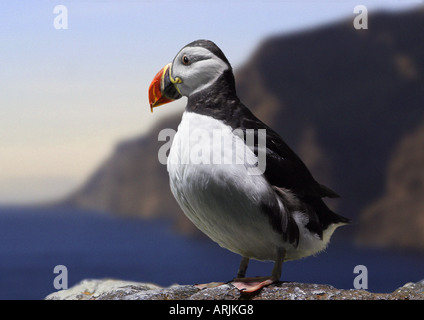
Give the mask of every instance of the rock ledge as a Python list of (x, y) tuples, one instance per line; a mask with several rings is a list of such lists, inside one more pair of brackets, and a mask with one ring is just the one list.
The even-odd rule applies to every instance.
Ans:
[(174, 285), (164, 288), (154, 284), (108, 279), (91, 279), (83, 281), (68, 289), (55, 292), (47, 296), (45, 300), (424, 300), (424, 280), (414, 283), (408, 283), (391, 293), (374, 293), (363, 290), (353, 290), (337, 289), (330, 285), (289, 282), (283, 282), (264, 288), (258, 292), (250, 294), (244, 294), (230, 284), (226, 284), (211, 288), (200, 289), (193, 285)]

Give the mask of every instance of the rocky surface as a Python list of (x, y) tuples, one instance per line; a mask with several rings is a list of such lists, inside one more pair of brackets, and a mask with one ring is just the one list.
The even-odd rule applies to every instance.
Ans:
[(391, 293), (372, 293), (365, 290), (345, 290), (335, 288), (329, 285), (300, 283), (292, 282), (284, 282), (266, 287), (256, 293), (244, 294), (230, 284), (225, 284), (210, 288), (200, 289), (193, 285), (175, 285), (165, 288), (160, 287), (153, 284), (107, 279), (103, 280), (85, 280), (78, 284), (68, 289), (55, 292), (47, 296), (45, 300), (424, 300), (424, 280), (416, 283), (408, 283)]

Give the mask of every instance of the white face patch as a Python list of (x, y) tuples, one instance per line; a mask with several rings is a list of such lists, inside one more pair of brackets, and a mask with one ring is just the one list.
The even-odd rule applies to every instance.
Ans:
[[(173, 62), (172, 67), (172, 77), (181, 79), (182, 83), (176, 84), (177, 87), (183, 96), (187, 96), (200, 91), (208, 87), (214, 83), (224, 71), (228, 69), (228, 66), (225, 62), (208, 50), (202, 47), (185, 47), (178, 53)], [(189, 62), (187, 65), (183, 63), (183, 57), (187, 57)]]

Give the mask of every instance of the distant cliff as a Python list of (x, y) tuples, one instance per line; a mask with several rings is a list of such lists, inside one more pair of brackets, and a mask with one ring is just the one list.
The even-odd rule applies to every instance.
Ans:
[[(362, 243), (387, 244), (398, 246), (412, 246), (424, 248), (422, 237), (424, 208), (423, 148), (422, 132), (424, 125), (424, 34), (424, 10), (395, 14), (383, 13), (369, 16), (369, 30), (356, 30), (349, 21), (291, 35), (270, 37), (260, 44), (247, 63), (236, 71), (237, 90), (242, 101), (261, 119), (275, 129), (304, 160), (318, 181), (328, 185), (343, 196), (340, 200), (329, 202), (339, 213), (353, 219), (357, 224), (352, 230), (358, 233)], [(157, 152), (164, 142), (158, 142), (158, 132), (164, 128), (177, 128), (180, 118), (179, 114), (159, 123), (149, 134), (119, 144), (114, 152), (97, 170), (79, 190), (69, 196), (66, 202), (74, 206), (111, 211), (124, 215), (137, 215), (145, 217), (167, 217), (173, 219), (178, 230), (194, 230), (177, 205), (170, 192), (166, 167), (158, 163)], [(417, 246), (414, 239), (420, 239)]]
[(358, 242), (364, 244), (371, 244), (377, 246), (388, 247), (392, 246), (408, 248), (424, 248), (424, 124), (412, 133), (405, 136), (394, 150), (393, 155), (390, 159), (388, 168), (384, 194), (372, 204), (364, 210), (361, 216)]

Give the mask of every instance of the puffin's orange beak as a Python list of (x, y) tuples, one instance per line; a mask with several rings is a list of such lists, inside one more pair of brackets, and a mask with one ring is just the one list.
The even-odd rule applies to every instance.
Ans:
[(151, 111), (153, 113), (153, 108), (173, 101), (177, 99), (181, 98), (181, 95), (175, 85), (174, 86), (175, 80), (171, 82), (170, 73), (171, 62), (163, 68), (159, 71), (153, 79), (149, 87), (149, 100)]

